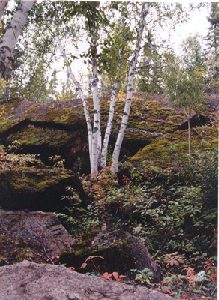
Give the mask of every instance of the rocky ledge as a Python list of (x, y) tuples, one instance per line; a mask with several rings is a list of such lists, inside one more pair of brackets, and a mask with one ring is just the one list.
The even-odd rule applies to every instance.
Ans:
[(144, 287), (128, 285), (123, 283), (114, 282), (109, 280), (104, 280), (75, 272), (68, 269), (63, 266), (39, 264), (27, 261), (24, 261), (11, 266), (5, 266), (0, 268), (0, 275), (1, 279), (0, 284), (0, 299), (3, 300), (7, 299), (8, 300), (58, 300), (87, 300), (91, 299), (96, 300), (102, 299), (119, 300), (170, 300), (174, 298), (162, 293)]

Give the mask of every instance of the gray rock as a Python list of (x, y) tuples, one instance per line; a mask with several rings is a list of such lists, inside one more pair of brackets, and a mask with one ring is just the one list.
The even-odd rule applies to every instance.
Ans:
[[(13, 253), (16, 249), (18, 253), (18, 245), (21, 253), (27, 246), (34, 252), (38, 252), (46, 257), (59, 256), (62, 251), (67, 247), (69, 247), (77, 241), (72, 237), (62, 225), (57, 217), (54, 213), (38, 211), (33, 212), (17, 211), (16, 212), (10, 211), (5, 211), (0, 209), (0, 234), (3, 234), (6, 239), (10, 240), (10, 247), (7, 246), (3, 251), (4, 245), (0, 244), (1, 246), (1, 255), (3, 256), (7, 255), (10, 256), (9, 252), (9, 248)], [(12, 262), (16, 261), (15, 257)], [(35, 259), (34, 255), (31, 259)]]
[(87, 300), (91, 299), (96, 300), (102, 299), (119, 300), (170, 300), (174, 298), (153, 290), (150, 290), (145, 287), (137, 287), (121, 283), (101, 279), (77, 273), (61, 266), (37, 264), (29, 261), (24, 261), (14, 265), (0, 267), (0, 300), (72, 300)]

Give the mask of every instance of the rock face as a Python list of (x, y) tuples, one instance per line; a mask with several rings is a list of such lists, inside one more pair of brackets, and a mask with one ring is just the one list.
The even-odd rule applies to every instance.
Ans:
[(32, 212), (16, 211), (18, 212), (0, 210), (0, 234), (1, 264), (10, 264), (21, 260), (25, 258), (28, 258), (36, 262), (52, 262), (52, 256), (59, 256), (63, 250), (76, 242), (61, 224), (57, 216), (52, 213), (47, 213), (39, 211)]
[(80, 100), (75, 99), (68, 101), (53, 101), (45, 103), (33, 103), (26, 100), (13, 102), (2, 106), (2, 113), (0, 123), (0, 143), (10, 147), (12, 152), (22, 154), (39, 154), (41, 161), (47, 165), (51, 165), (50, 157), (57, 155), (60, 155), (65, 161), (65, 168), (81, 168), (85, 172), (87, 167), (89, 171), (89, 160), (87, 148), (87, 129), (85, 120), (83, 114), (83, 110), (79, 105)]
[[(60, 155), (65, 161), (65, 168), (72, 169), (88, 174), (90, 170), (87, 139), (87, 128), (82, 105), (80, 99), (73, 99), (64, 101), (58, 100), (41, 103), (34, 103), (27, 100), (19, 101), (15, 101), (1, 106), (0, 135), (0, 143), (13, 148), (11, 151), (17, 154), (39, 154), (41, 159), (46, 165), (50, 165), (49, 157), (56, 155)], [(176, 130), (178, 126), (177, 123), (182, 116), (178, 116), (174, 121), (170, 119), (175, 112), (173, 108), (163, 107), (161, 102), (162, 98), (145, 101), (145, 99), (137, 96), (136, 100), (133, 103), (133, 108), (130, 115), (128, 126), (121, 150), (121, 157), (125, 156), (133, 156), (137, 151), (150, 143), (155, 138), (160, 135)], [(123, 110), (124, 102), (120, 100), (117, 104), (112, 132), (110, 139), (110, 145), (114, 145), (117, 136)], [(102, 99), (101, 104), (102, 126), (105, 127), (108, 116), (108, 108), (106, 99)]]
[(169, 300), (174, 299), (169, 296), (156, 291), (150, 290), (144, 287), (136, 287), (126, 284), (103, 280), (69, 270), (62, 266), (48, 265), (38, 264), (26, 261), (11, 266), (4, 266), (0, 268), (0, 299), (3, 300), (49, 300), (87, 300), (91, 299), (96, 300), (102, 299), (119, 300)]
[(11, 170), (0, 170), (0, 205), (3, 209), (10, 210), (22, 210), (26, 209), (31, 210), (54, 211), (62, 209), (66, 205), (70, 205), (65, 201), (61, 201), (61, 197), (66, 194), (66, 187), (71, 186), (74, 188), (82, 201), (82, 206), (85, 206), (85, 202), (86, 196), (79, 178), (72, 171), (56, 168), (22, 167), (18, 167)]
[[(162, 278), (162, 273), (158, 266), (152, 259), (146, 247), (138, 238), (133, 236), (129, 233), (120, 230), (112, 232), (98, 234), (96, 237), (89, 240), (80, 242), (74, 245), (72, 245), (71, 249), (67, 249), (61, 254), (60, 259), (61, 263), (65, 263), (68, 266), (72, 266), (76, 268), (76, 270), (79, 269), (82, 264), (87, 258), (89, 256), (101, 256), (105, 259), (101, 263), (100, 268), (102, 273), (107, 272), (111, 273), (113, 272), (117, 272), (121, 275), (122, 274), (130, 274), (130, 269), (135, 269), (140, 271), (146, 268), (150, 269), (154, 273), (154, 282), (160, 282)], [(88, 264), (86, 271), (91, 271)]]

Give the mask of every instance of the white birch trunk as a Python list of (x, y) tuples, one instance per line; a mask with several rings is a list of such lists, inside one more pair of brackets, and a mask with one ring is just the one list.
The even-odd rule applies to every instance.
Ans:
[(101, 141), (100, 122), (100, 102), (98, 90), (97, 68), (97, 67), (95, 63), (94, 62), (93, 69), (93, 84), (92, 82), (93, 89), (93, 93), (94, 117), (93, 133), (92, 150), (92, 154), (93, 168), (91, 171), (91, 175), (93, 175), (97, 174), (98, 170), (98, 162), (101, 149)]
[(112, 123), (115, 109), (115, 105), (116, 91), (118, 86), (118, 82), (114, 82), (111, 97), (110, 104), (108, 121), (107, 124), (104, 138), (103, 143), (103, 145), (100, 160), (100, 167), (102, 168), (106, 167), (106, 158), (109, 141), (109, 138), (111, 133), (112, 127)]
[(9, 26), (4, 35), (1, 42), (0, 43), (0, 80), (4, 75), (5, 77), (10, 70), (11, 64), (11, 62), (13, 57), (12, 53), (14, 49), (17, 42), (18, 38), (21, 33), (24, 26), (27, 20), (29, 12), (31, 8), (36, 1), (36, 0), (32, 1), (22, 1), (20, 2), (16, 11)]
[(98, 78), (96, 54), (97, 52), (97, 32), (95, 28), (89, 28), (91, 36), (91, 49), (92, 55), (91, 60), (92, 66), (93, 80), (92, 84), (93, 90), (93, 94), (94, 116), (93, 132), (92, 143), (92, 159), (91, 157), (92, 162), (91, 175), (95, 178), (98, 171), (99, 162), (101, 151), (102, 144), (102, 140), (100, 126), (100, 100), (98, 88)]
[[(118, 86), (118, 74), (120, 70), (121, 66), (121, 61), (123, 50), (124, 49), (119, 49), (119, 59), (117, 63), (116, 76), (116, 78), (113, 84), (112, 92), (110, 102), (109, 115), (104, 138), (103, 143), (101, 155), (100, 160), (100, 167), (102, 168), (106, 167), (106, 160), (107, 152), (109, 141), (110, 134), (111, 134), (113, 119), (115, 108), (115, 102), (116, 94)], [(121, 20), (121, 25), (120, 23), (121, 29), (121, 38), (123, 42), (124, 40), (123, 35), (123, 31), (124, 27), (125, 17), (123, 16)]]
[(118, 171), (118, 162), (122, 143), (124, 138), (124, 134), (127, 127), (127, 124), (130, 112), (133, 90), (133, 82), (135, 71), (137, 60), (138, 59), (141, 45), (142, 37), (145, 25), (145, 19), (148, 13), (149, 5), (149, 3), (143, 3), (142, 6), (140, 25), (138, 29), (138, 34), (136, 48), (132, 59), (130, 63), (129, 76), (128, 74), (127, 96), (125, 106), (120, 128), (116, 142), (114, 150), (112, 157), (112, 164), (111, 169), (113, 173), (117, 173)]
[(87, 101), (84, 95), (79, 82), (76, 79), (72, 71), (70, 65), (69, 67), (68, 62), (66, 54), (64, 49), (61, 44), (59, 37), (56, 37), (56, 40), (65, 62), (67, 66), (67, 70), (69, 78), (72, 80), (76, 88), (76, 90), (79, 96), (82, 100), (83, 110), (84, 108), (85, 117), (87, 125), (88, 131), (88, 140), (89, 154), (91, 167), (92, 169), (92, 125), (89, 112)]

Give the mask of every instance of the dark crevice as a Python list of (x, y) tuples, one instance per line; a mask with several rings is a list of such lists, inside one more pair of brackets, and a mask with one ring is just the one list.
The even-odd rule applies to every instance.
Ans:
[(65, 124), (53, 122), (43, 121), (32, 121), (30, 119), (28, 124), (32, 125), (36, 127), (45, 128), (50, 128), (60, 130), (70, 131), (74, 131), (79, 130), (86, 129), (86, 124), (77, 123), (71, 124)]
[(65, 124), (53, 122), (43, 121), (33, 121), (29, 119), (24, 119), (26, 120), (23, 120), (6, 130), (2, 133), (0, 134), (0, 138), (3, 143), (6, 143), (6, 139), (12, 134), (17, 132), (22, 129), (28, 126), (29, 125), (40, 128), (50, 128), (58, 130), (63, 130), (73, 132), (79, 130), (86, 130), (86, 124), (77, 123), (75, 124)]
[[(200, 115), (195, 115), (190, 118), (190, 127), (192, 128), (204, 126), (204, 125), (211, 126), (211, 119), (208, 117), (202, 114), (198, 114)], [(188, 129), (188, 121), (189, 120), (185, 121), (180, 125), (179, 125), (178, 129), (180, 130), (184, 130)]]
[(24, 119), (26, 120), (19, 121), (19, 123), (18, 123), (1, 133), (0, 134), (0, 139), (3, 144), (5, 144), (8, 137), (9, 136), (14, 133), (26, 127), (30, 124), (28, 119)]

